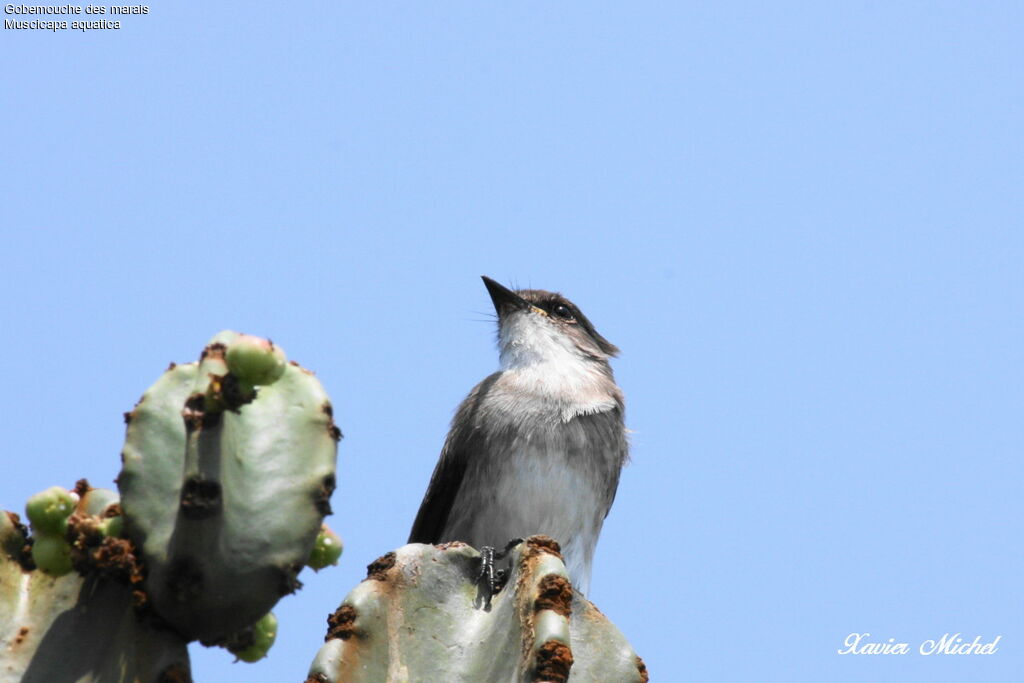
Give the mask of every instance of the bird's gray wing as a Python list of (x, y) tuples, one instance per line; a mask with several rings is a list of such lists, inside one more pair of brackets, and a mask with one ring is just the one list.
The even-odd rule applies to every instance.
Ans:
[(482, 381), (467, 397), (459, 407), (409, 536), (408, 543), (439, 543), (456, 539), (447, 539), (443, 537), (450, 512), (461, 488), (466, 470), (473, 453), (483, 448), (486, 436), (477, 425), (477, 413), (485, 397), (502, 372), (497, 372)]
[(623, 421), (623, 407), (621, 403), (611, 410), (581, 416), (573, 420), (566, 432), (567, 443), (564, 447), (566, 451), (574, 454), (572, 460), (591, 470), (591, 476), (601, 490), (604, 503), (604, 517), (608, 514), (615, 498), (622, 468), (628, 460), (629, 445)]

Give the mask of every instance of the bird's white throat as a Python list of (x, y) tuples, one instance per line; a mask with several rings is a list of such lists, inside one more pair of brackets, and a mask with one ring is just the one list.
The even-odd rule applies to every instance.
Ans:
[(616, 407), (615, 385), (607, 373), (606, 366), (580, 349), (569, 335), (543, 316), (532, 311), (520, 311), (512, 314), (503, 321), (499, 332), (500, 360), (504, 381), (534, 396), (557, 402), (564, 420), (576, 415), (603, 411)]

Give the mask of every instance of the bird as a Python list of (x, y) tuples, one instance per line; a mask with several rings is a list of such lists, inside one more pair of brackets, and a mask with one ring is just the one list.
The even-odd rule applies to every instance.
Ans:
[(615, 498), (622, 469), (627, 460), (629, 447), (624, 419), (624, 396), (615, 379), (609, 362), (620, 350), (600, 334), (575, 303), (558, 293), (534, 289), (512, 290), (486, 276), (481, 276), (497, 313), (500, 369), (477, 384), (458, 407), (409, 536), (409, 542), (435, 544), (460, 541), (481, 550), (485, 564), (493, 549), (532, 535), (543, 534), (558, 540), (571, 584), (584, 595), (589, 591), (594, 553), (602, 526)]

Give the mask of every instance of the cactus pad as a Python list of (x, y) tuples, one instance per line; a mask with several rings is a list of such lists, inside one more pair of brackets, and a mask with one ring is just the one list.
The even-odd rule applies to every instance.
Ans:
[(24, 550), (30, 542), (15, 515), (0, 511), (0, 645), (0, 680), (28, 683), (49, 683), (53, 681), (75, 681), (79, 683), (154, 681), (183, 683), (191, 679), (186, 641), (173, 632), (137, 615), (132, 579), (134, 560), (130, 542), (104, 537), (96, 530), (117, 511), (115, 492), (90, 488), (83, 480), (76, 489), (80, 495), (69, 520), (66, 539), (47, 538), (64, 542), (70, 550), (72, 563), (79, 571), (56, 577), (29, 567)]
[(198, 363), (170, 366), (126, 417), (128, 425), (119, 480), (126, 535), (139, 543), (148, 573), (145, 588), (157, 613), (185, 637), (215, 644), (259, 619), (283, 596), (299, 586), (296, 576), (309, 556), (324, 517), (335, 482), (336, 443), (341, 434), (334, 425), (328, 396), (312, 373), (291, 362), (271, 385), (254, 387), (230, 375), (225, 357), (238, 334), (224, 331), (211, 339)]
[(493, 598), (491, 611), (484, 610), (476, 579), (479, 569), (479, 552), (464, 544), (407, 545), (369, 565), (368, 578), (355, 588), (330, 618), (326, 644), (319, 651), (309, 671), (308, 683), (364, 682), (389, 680), (500, 681), (567, 681), (571, 670), (572, 681), (647, 681), (646, 669), (622, 634), (580, 593), (572, 590), (556, 542), (537, 535), (518, 545), (512, 552), (512, 571), (507, 586)]

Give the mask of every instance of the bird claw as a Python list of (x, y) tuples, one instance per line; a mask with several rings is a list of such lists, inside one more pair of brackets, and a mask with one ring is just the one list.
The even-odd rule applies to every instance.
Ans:
[(484, 611), (490, 611), (492, 598), (504, 587), (508, 580), (510, 569), (495, 569), (495, 562), (504, 559), (523, 539), (512, 539), (501, 552), (496, 552), (493, 546), (483, 546), (480, 551), (481, 567), (476, 582), (478, 586), (478, 601), (482, 598)]

